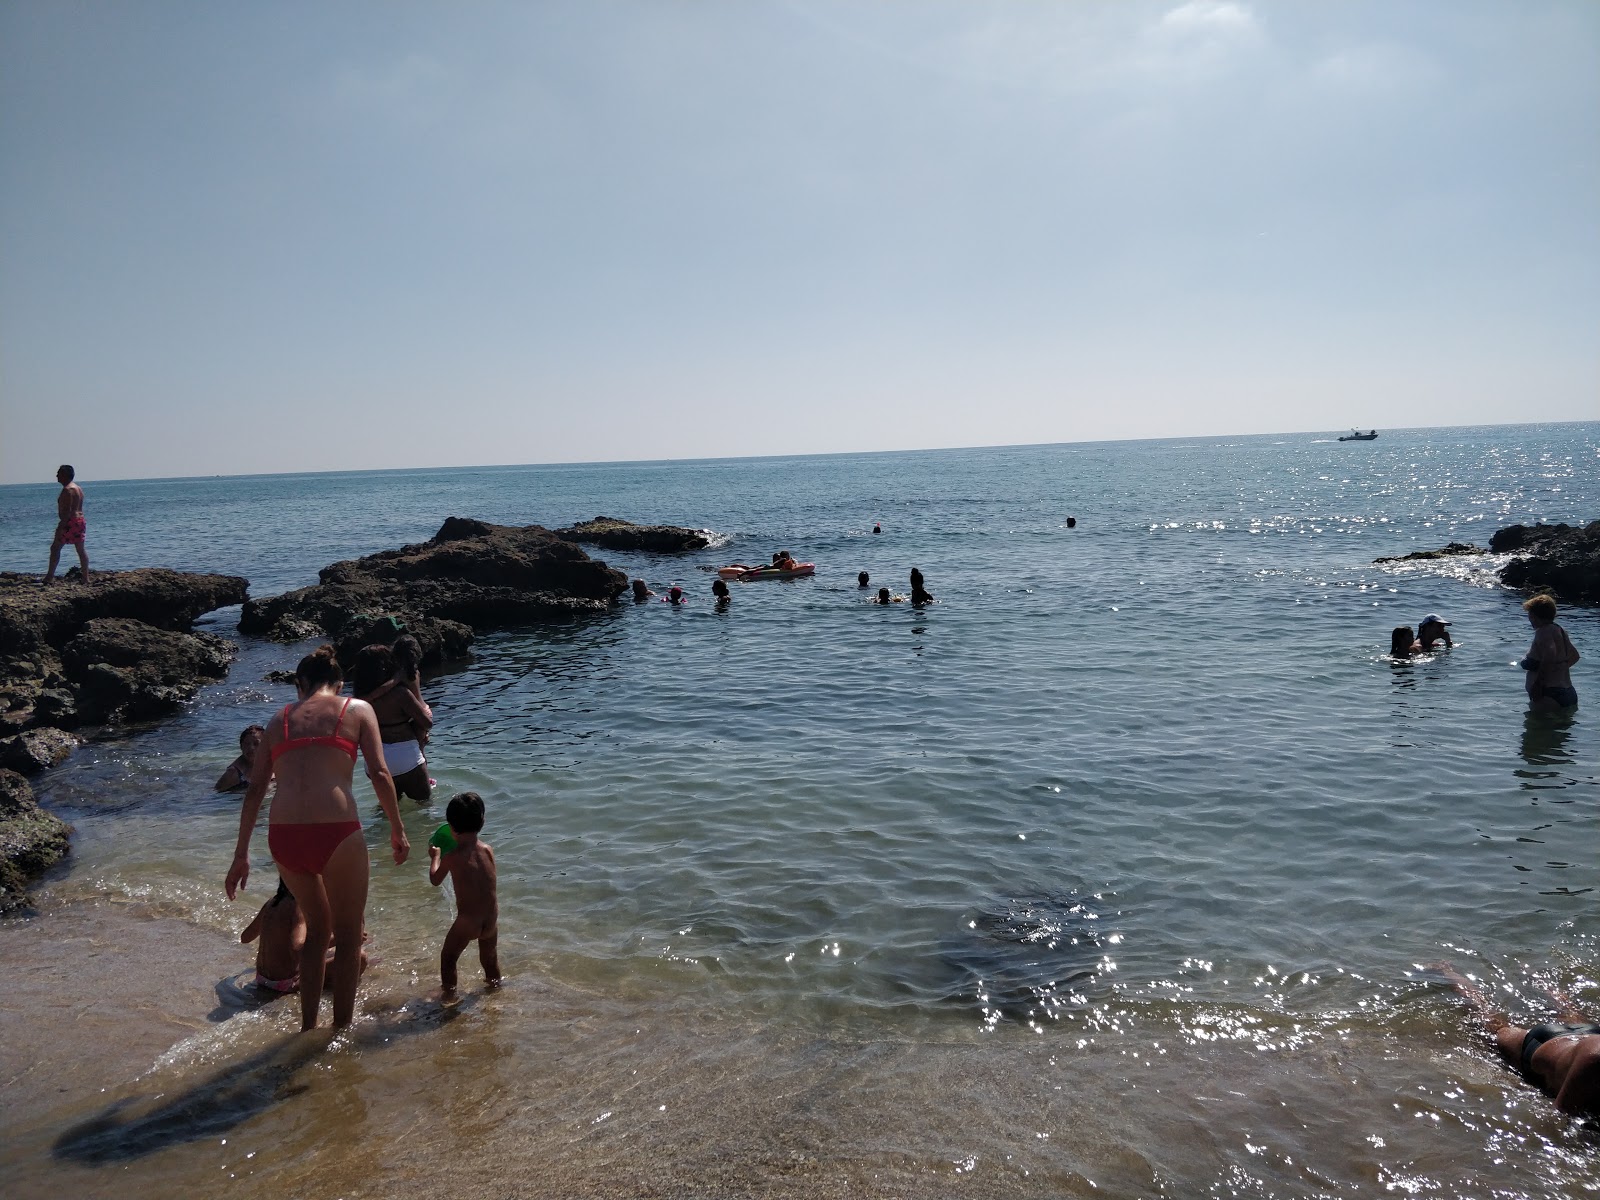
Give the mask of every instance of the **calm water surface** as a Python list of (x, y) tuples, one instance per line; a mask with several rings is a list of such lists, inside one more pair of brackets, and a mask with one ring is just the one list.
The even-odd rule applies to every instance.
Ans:
[[(616, 1040), (649, 1026), (649, 1061), (690, 1081), (676, 1105), (709, 1112), (713, 1093), (757, 1064), (810, 1088), (817, 1053), (889, 1116), (883, 1129), (836, 1100), (810, 1115), (862, 1190), (936, 1194), (956, 1180), (1013, 1194), (1578, 1194), (1600, 1177), (1600, 1137), (1561, 1117), (1495, 1064), (1454, 1001), (1418, 968), (1446, 957), (1492, 982), (1515, 1015), (1546, 1013), (1536, 973), (1600, 1009), (1595, 685), (1600, 619), (1592, 608), (1561, 616), (1581, 652), (1576, 716), (1528, 717), (1517, 667), (1531, 633), (1492, 556), (1378, 566), (1373, 558), (1488, 537), (1506, 523), (1600, 518), (1600, 424), (1389, 432), (1369, 445), (1304, 435), (807, 458), (103, 483), (85, 479), (92, 562), (107, 567), (159, 564), (248, 575), (256, 596), (310, 583), (327, 562), (429, 537), (447, 515), (556, 526), (598, 513), (711, 528), (714, 548), (682, 557), (596, 553), (659, 591), (682, 583), (689, 605), (621, 603), (607, 616), (480, 639), (475, 659), (426, 681), (438, 724), (430, 755), (441, 792), (482, 791), (500, 869), (503, 959), (526, 983), (442, 1028), (425, 996), (450, 905), (417, 861), (397, 870), (377, 853), (369, 922), (385, 965), (368, 984), (369, 1024), (421, 1022), (405, 1060), (444, 1074), (503, 1126), (517, 1091), (486, 1064), (513, 1062), (542, 1075), (576, 1146), (615, 1136), (629, 1105), (584, 1091), (624, 1073), (622, 1061), (566, 1046), (555, 1069), (544, 1030), (551, 997)], [(233, 674), (174, 722), (107, 735), (41, 782), (41, 797), (79, 827), (73, 865), (46, 886), (44, 910), (235, 932), (254, 912), (221, 897), (238, 801), (208, 792), (240, 729), (290, 698), (262, 677), (302, 651), (244, 639)], [(307, 1095), (250, 1108), (234, 1129), (274, 1160), (254, 1176), (265, 1189), (308, 1153), (334, 1153), (305, 1129), (347, 1119), (350, 1100), (413, 1120), (407, 1069), (357, 1040)], [(111, 1177), (51, 1140), (107, 1101), (95, 1094), (13, 1124), (12, 1169), (41, 1189)], [(213, 1023), (152, 1070), (179, 1092), (217, 1062), (255, 1054), (294, 1025), (286, 1005)], [(41, 570), (55, 486), (0, 488), (0, 569)], [(217, 1170), (217, 1140), (141, 1130), (127, 1139), (138, 1180)], [(711, 605), (713, 569), (785, 548), (818, 566), (814, 579), (737, 586), (726, 612)], [(1437, 609), (1453, 622), (1455, 649), (1399, 665), (1384, 657), (1389, 629)], [(926, 610), (868, 605), (855, 573), (902, 592), (915, 565), (940, 601)], [(693, 1129), (632, 1142), (668, 1159)], [(417, 846), (443, 812), (405, 805)], [(797, 1128), (793, 1110), (774, 1111), (750, 1140)], [(273, 877), (258, 833), (255, 899)], [(236, 609), (203, 623), (235, 638)]]

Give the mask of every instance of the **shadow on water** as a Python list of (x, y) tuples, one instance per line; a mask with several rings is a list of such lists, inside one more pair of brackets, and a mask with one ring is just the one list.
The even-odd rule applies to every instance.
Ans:
[(948, 942), (940, 957), (954, 973), (946, 997), (964, 1002), (976, 1000), (986, 1025), (992, 1027), (1007, 1018), (1029, 1021), (1058, 1017), (1065, 1006), (1086, 1002), (1084, 992), (1108, 967), (1104, 950), (1121, 942), (1122, 935), (1110, 926), (1119, 913), (1105, 905), (1105, 894), (1043, 892), (997, 900), (988, 911), (965, 914), (958, 934)]
[[(310, 1085), (296, 1082), (296, 1075), (343, 1040), (325, 1027), (309, 1032), (285, 1036), (259, 1052), (225, 1067), (169, 1097), (164, 1089), (148, 1097), (132, 1096), (117, 1100), (91, 1118), (65, 1130), (52, 1145), (54, 1158), (93, 1167), (134, 1160), (170, 1147), (219, 1135), (283, 1102), (307, 1091)], [(352, 1049), (377, 1050), (396, 1044), (406, 1036), (430, 1032), (446, 1026), (474, 1005), (471, 996), (460, 1005), (426, 1004), (409, 1013), (402, 1007), (363, 1024), (347, 1043)]]

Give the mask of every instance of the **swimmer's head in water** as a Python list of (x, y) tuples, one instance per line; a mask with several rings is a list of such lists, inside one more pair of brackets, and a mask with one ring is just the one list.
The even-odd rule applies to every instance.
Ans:
[(1391, 640), (1391, 656), (1409, 656), (1415, 639), (1413, 629), (1409, 626), (1398, 626), (1392, 631)]
[(891, 597), (889, 587), (881, 587), (878, 592), (876, 602), (880, 604), (886, 604), (890, 603)]
[(649, 595), (649, 590), (644, 580), (635, 578), (632, 582), (632, 591), (635, 598), (642, 599)]
[(357, 654), (351, 669), (352, 692), (358, 697), (365, 697), (394, 679), (398, 667), (396, 656), (388, 646), (376, 644), (363, 647)]
[(865, 571), (858, 572), (858, 587), (865, 588), (870, 585), (870, 578), (869, 573)]
[(1557, 615), (1557, 607), (1553, 597), (1547, 594), (1541, 594), (1528, 599), (1522, 606), (1530, 618), (1542, 622), (1553, 622)]
[(683, 591), (681, 586), (673, 585), (669, 591), (669, 599), (672, 604), (681, 604), (683, 600)]
[(331, 686), (336, 688), (343, 683), (343, 670), (331, 645), (323, 644), (302, 659), (298, 665), (296, 673), (296, 685), (308, 694), (324, 687)]
[(720, 597), (727, 597), (729, 594), (729, 589), (727, 583), (720, 578), (713, 581), (712, 586), (713, 595)]
[(460, 793), (452, 797), (446, 807), (446, 819), (452, 831), (456, 833), (477, 833), (482, 830), (485, 820), (485, 808), (483, 800), (478, 793), (469, 791)]
[(242, 750), (246, 750), (258, 742), (265, 733), (264, 727), (259, 724), (252, 724), (245, 727), (239, 735), (239, 744)]

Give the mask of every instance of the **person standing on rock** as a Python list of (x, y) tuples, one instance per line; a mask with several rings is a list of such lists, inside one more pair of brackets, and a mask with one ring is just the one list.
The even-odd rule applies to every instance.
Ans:
[(268, 725), (241, 808), (239, 834), (224, 886), (230, 901), (245, 886), (250, 872), (249, 842), (270, 781), (277, 783), (269, 815), (268, 846), (279, 873), (305, 917), (308, 932), (301, 954), (300, 987), (302, 1031), (316, 1027), (324, 979), (324, 958), (331, 942), (335, 951), (331, 977), (334, 1028), (347, 1027), (353, 1019), (370, 873), (369, 854), (353, 790), (353, 768), (360, 752), (388, 823), (394, 864), (403, 864), (409, 856), (410, 844), (400, 817), (395, 790), (384, 756), (378, 720), (370, 704), (340, 695), (344, 675), (331, 646), (325, 645), (301, 660), (296, 673), (297, 703), (288, 705)]
[(85, 547), (86, 525), (83, 509), (84, 500), (82, 488), (74, 482), (75, 472), (72, 466), (63, 464), (55, 475), (62, 489), (57, 498), (58, 522), (50, 552), (48, 570), (44, 581), (47, 586), (54, 582), (62, 549), (67, 544), (73, 544), (79, 558), (82, 582), (86, 584), (90, 582), (89, 565)]

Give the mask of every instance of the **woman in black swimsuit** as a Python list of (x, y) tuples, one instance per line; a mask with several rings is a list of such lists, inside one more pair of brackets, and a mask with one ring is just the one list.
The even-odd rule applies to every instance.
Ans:
[(1600, 1116), (1600, 1024), (1588, 1022), (1567, 997), (1553, 990), (1548, 993), (1561, 1005), (1560, 1021), (1526, 1028), (1512, 1024), (1506, 1014), (1494, 1010), (1476, 986), (1446, 963), (1436, 967), (1484, 1018), (1502, 1056), (1521, 1071), (1524, 1077), (1555, 1098), (1558, 1108), (1567, 1114)]

